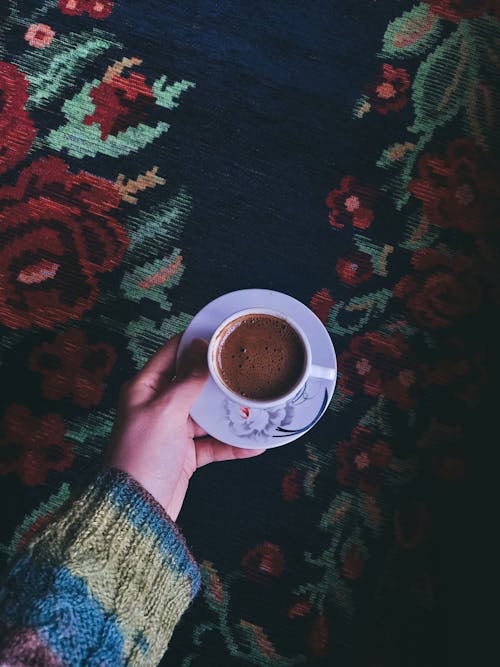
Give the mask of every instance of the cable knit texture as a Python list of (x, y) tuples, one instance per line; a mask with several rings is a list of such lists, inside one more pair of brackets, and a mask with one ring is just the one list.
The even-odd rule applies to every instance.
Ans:
[(18, 556), (12, 564), (0, 593), (0, 629), (1, 633), (0, 664), (48, 666), (157, 665), (167, 647), (175, 625), (200, 588), (200, 573), (178, 529), (154, 498), (129, 476), (116, 469), (100, 474), (66, 510)]

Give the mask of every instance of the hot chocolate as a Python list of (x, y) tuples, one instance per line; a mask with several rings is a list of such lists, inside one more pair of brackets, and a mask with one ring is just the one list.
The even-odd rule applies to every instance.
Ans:
[(285, 320), (275, 316), (266, 314), (248, 314), (231, 321), (221, 333), (217, 347), (216, 360), (217, 371), (224, 384), (233, 392), (247, 398), (255, 400), (271, 400), (287, 393), (297, 384), (303, 373), (306, 355), (301, 338), (291, 325)]

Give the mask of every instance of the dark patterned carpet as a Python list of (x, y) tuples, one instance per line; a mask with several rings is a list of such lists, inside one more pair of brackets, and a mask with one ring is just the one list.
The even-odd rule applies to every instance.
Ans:
[(112, 425), (118, 388), (169, 336), (183, 329), (202, 306), (227, 291), (257, 286), (288, 293), (310, 307), (327, 326), (339, 356), (340, 379), (330, 408), (316, 427), (296, 442), (244, 463), (214, 465), (196, 474), (179, 522), (203, 570), (204, 590), (177, 629), (164, 664), (186, 667), (326, 665), (458, 665), (471, 651), (469, 594), (476, 584), (473, 473), (489, 465), (496, 406), (493, 381), (499, 369), (494, 321), (499, 304), (499, 239), (500, 7), (497, 0), (255, 2), (60, 0), (5, 0), (0, 9), (0, 460), (1, 556), (4, 562), (60, 507), (101, 456)]

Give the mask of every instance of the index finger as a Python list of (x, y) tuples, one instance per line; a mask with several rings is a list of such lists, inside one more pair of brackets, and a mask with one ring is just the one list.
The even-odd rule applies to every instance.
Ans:
[(141, 390), (141, 399), (146, 400), (152, 398), (164, 388), (173, 378), (175, 374), (176, 359), (177, 351), (182, 334), (180, 333), (173, 337), (154, 354), (132, 381), (133, 388)]

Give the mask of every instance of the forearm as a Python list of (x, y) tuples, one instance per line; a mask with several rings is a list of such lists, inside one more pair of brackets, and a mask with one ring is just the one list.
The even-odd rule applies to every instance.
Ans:
[(38, 660), (29, 664), (51, 665), (66, 664), (72, 665), (135, 664), (143, 666), (157, 664), (166, 648), (174, 627), (198, 590), (200, 583), (199, 572), (175, 526), (154, 499), (129, 477), (117, 471), (110, 471), (100, 475), (68, 509), (33, 542), (11, 567), (0, 593), (0, 620), (7, 635), (0, 652), (0, 662)]

